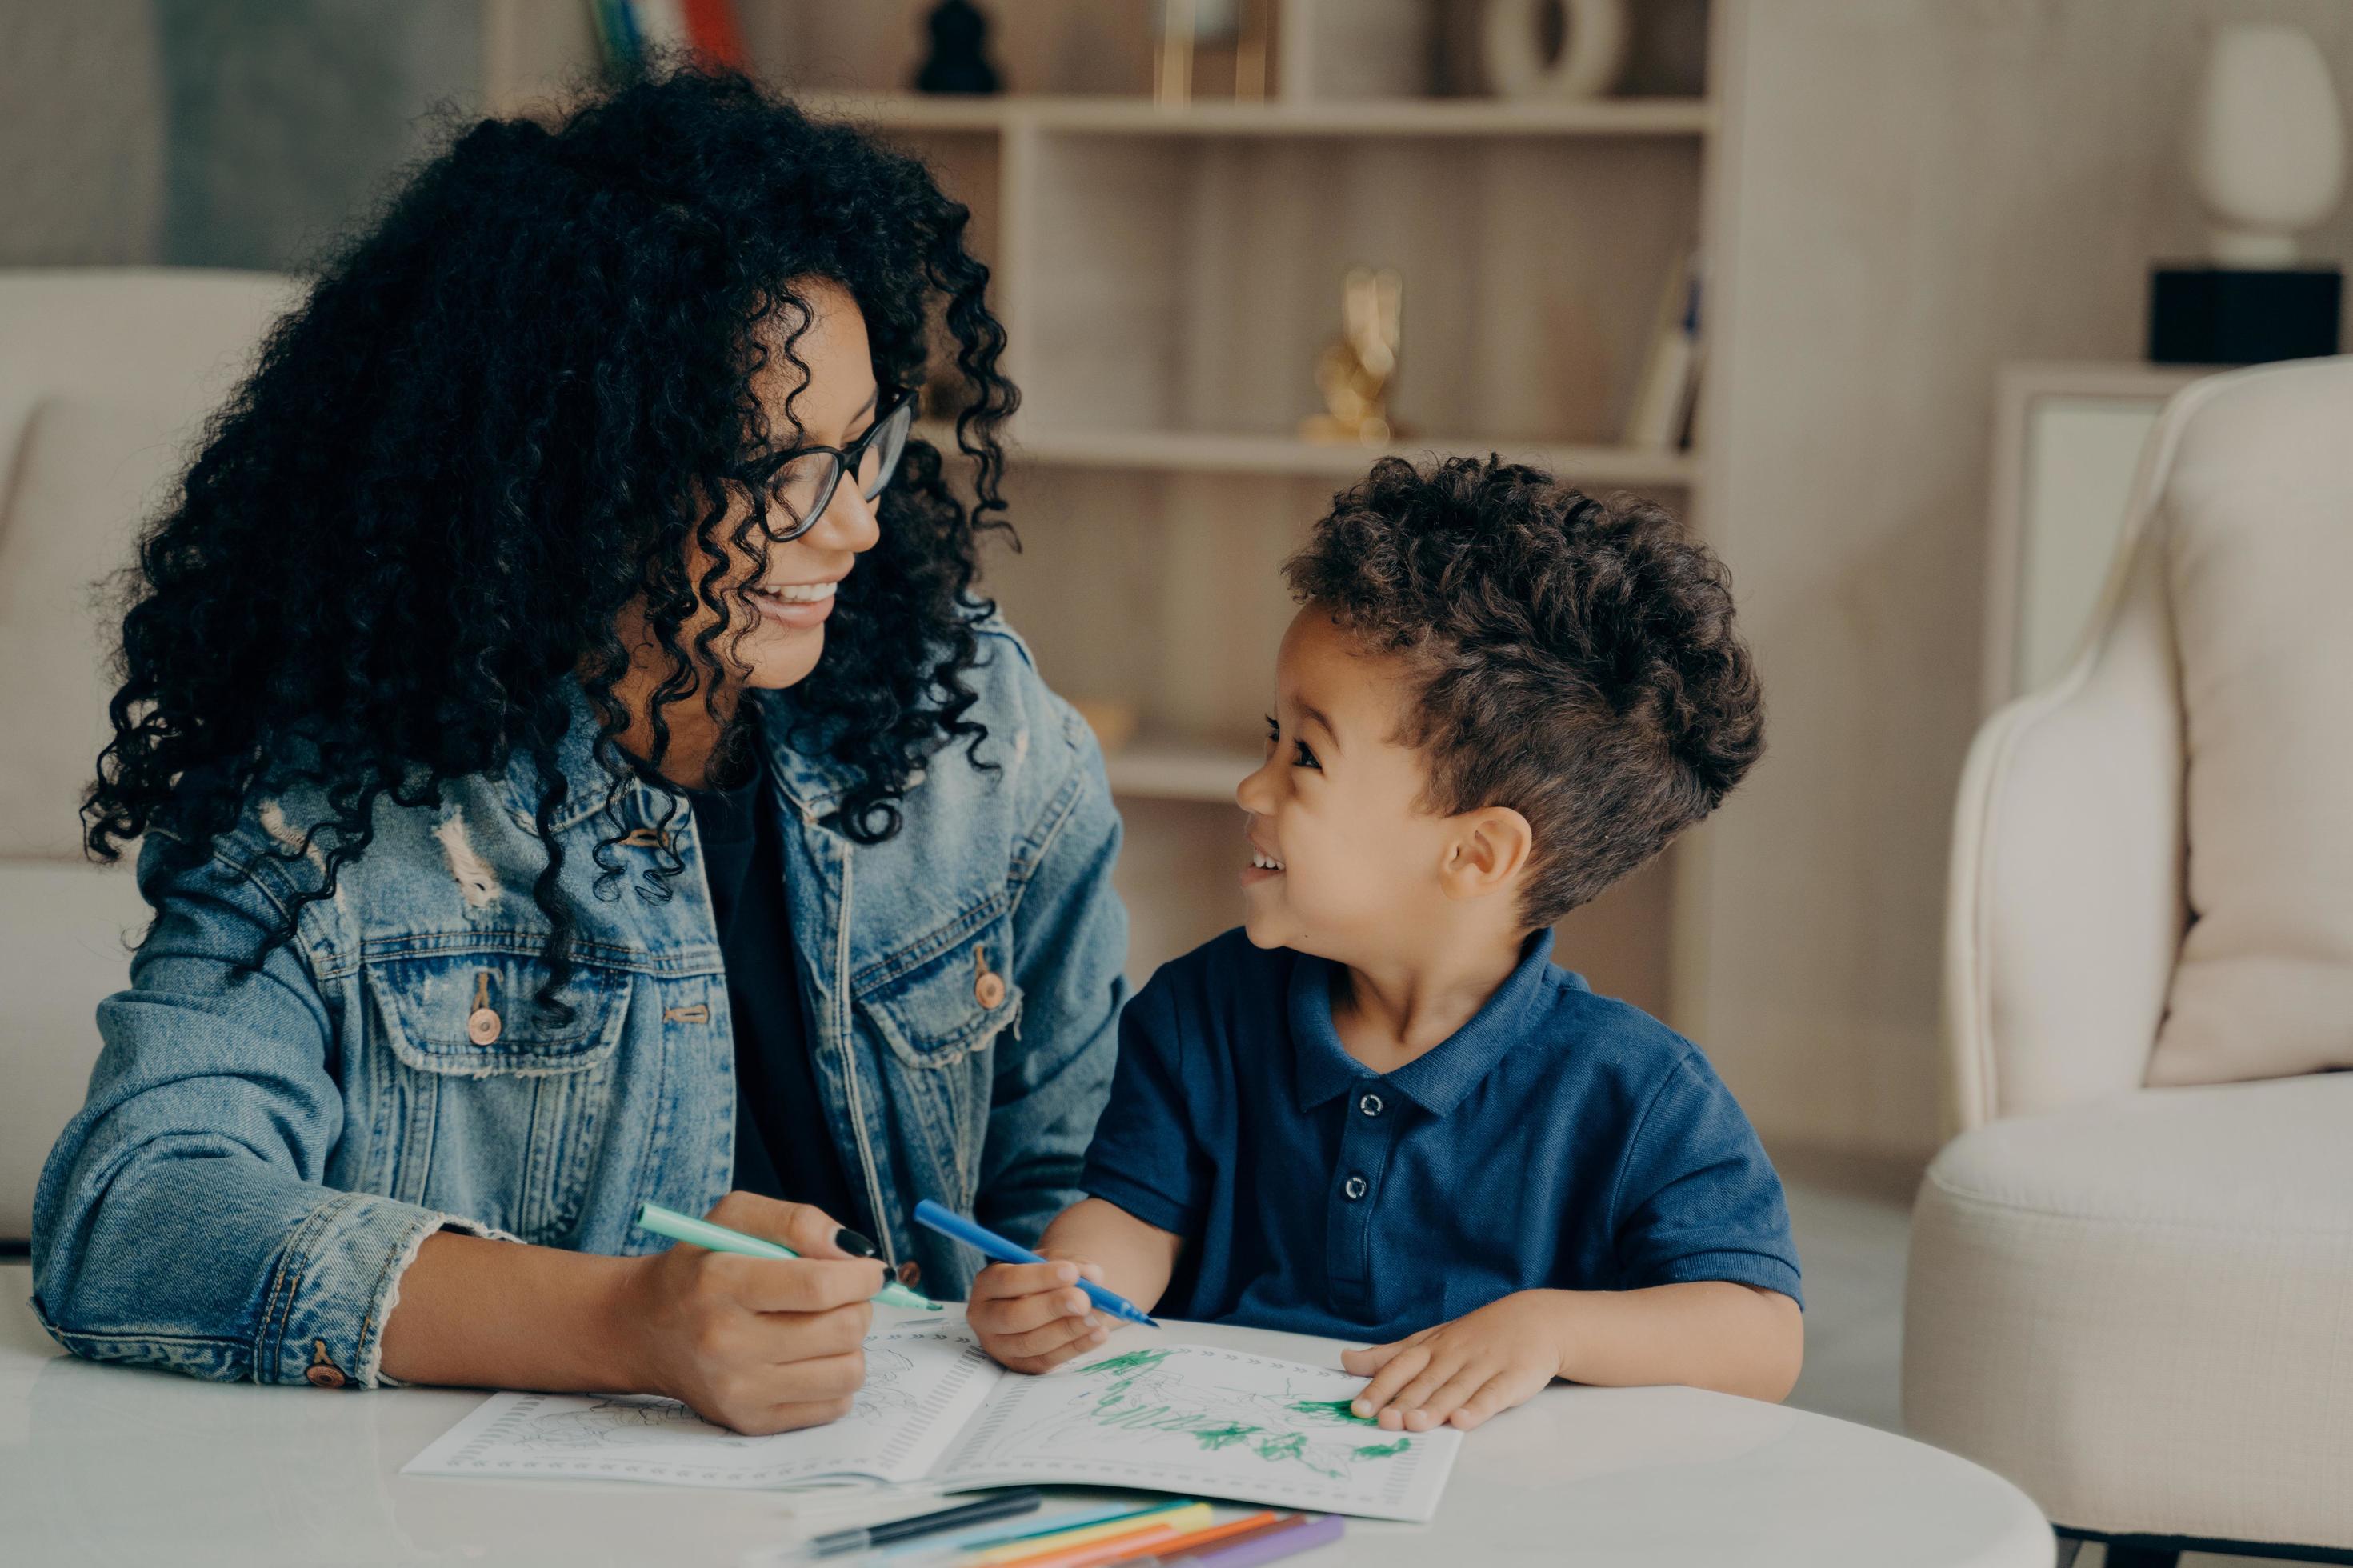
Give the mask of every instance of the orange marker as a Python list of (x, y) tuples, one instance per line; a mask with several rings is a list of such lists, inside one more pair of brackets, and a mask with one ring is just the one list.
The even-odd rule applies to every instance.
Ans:
[(1186, 1532), (1150, 1547), (1134, 1555), (1113, 1560), (1113, 1565), (1139, 1560), (1144, 1554), (1164, 1561), (1205, 1546), (1222, 1543), (1236, 1537), (1251, 1534), (1271, 1527), (1285, 1519), (1302, 1517), (1279, 1515), (1275, 1510), (1262, 1510), (1231, 1521)]
[(1206, 1526), (1211, 1518), (1208, 1503), (1195, 1501), (1172, 1504), (1166, 1509), (1025, 1540), (1017, 1540), (981, 1551), (967, 1560), (970, 1568), (1023, 1568), (1045, 1559), (1100, 1542), (1155, 1529), (1176, 1535)]
[(1124, 1557), (1155, 1553), (1161, 1547), (1182, 1537), (1188, 1532), (1165, 1525), (1156, 1525), (1065, 1550), (1058, 1550), (1016, 1560), (1019, 1568), (1093, 1568), (1116, 1562)]

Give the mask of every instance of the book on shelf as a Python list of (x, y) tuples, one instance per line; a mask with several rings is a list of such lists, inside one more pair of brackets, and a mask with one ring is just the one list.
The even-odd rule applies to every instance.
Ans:
[(731, 0), (589, 0), (591, 14), (607, 62), (619, 70), (634, 70), (654, 53), (690, 54), (704, 63), (740, 69), (746, 68), (747, 57)]
[(691, 47), (696, 55), (707, 62), (734, 69), (748, 69), (749, 60), (732, 0), (682, 0), (685, 24)]
[(1629, 410), (1623, 443), (1630, 448), (1658, 451), (1678, 449), (1688, 445), (1703, 359), (1702, 314), (1703, 272), (1701, 253), (1694, 247), (1682, 252), (1661, 296), (1648, 353)]

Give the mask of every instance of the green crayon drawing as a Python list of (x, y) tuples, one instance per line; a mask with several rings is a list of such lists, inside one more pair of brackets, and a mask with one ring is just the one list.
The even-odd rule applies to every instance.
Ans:
[(1256, 1426), (1236, 1423), (1229, 1423), (1222, 1426), (1214, 1425), (1195, 1429), (1192, 1434), (1204, 1449), (1216, 1449), (1228, 1447), (1260, 1430)]
[[(1256, 1447), (1261, 1457), (1270, 1460), (1300, 1459), (1303, 1461), (1308, 1439), (1304, 1433), (1293, 1432), (1278, 1436), (1271, 1436), (1261, 1440)], [(1337, 1477), (1340, 1471), (1328, 1469), (1324, 1472)], [(1311, 1468), (1323, 1468), (1311, 1463)]]
[(1353, 1466), (1391, 1458), (1410, 1447), (1410, 1440), (1361, 1446), (1330, 1443), (1294, 1425), (1303, 1416), (1314, 1426), (1378, 1425), (1354, 1414), (1348, 1399), (1316, 1399), (1234, 1388), (1203, 1388), (1162, 1365), (1175, 1352), (1167, 1346), (1113, 1355), (1073, 1368), (1078, 1374), (1102, 1379), (1052, 1424), (1057, 1438), (1083, 1439), (1083, 1434), (1107, 1432), (1163, 1433), (1191, 1439), (1201, 1452), (1244, 1452), (1271, 1465), (1298, 1465), (1331, 1479), (1344, 1479)]
[(1377, 1426), (1377, 1418), (1356, 1415), (1352, 1408), (1352, 1399), (1299, 1400), (1292, 1402), (1291, 1408), (1303, 1414), (1335, 1420), (1368, 1426)]

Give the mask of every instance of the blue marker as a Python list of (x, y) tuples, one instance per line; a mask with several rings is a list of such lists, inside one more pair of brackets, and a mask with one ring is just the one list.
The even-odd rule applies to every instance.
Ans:
[[(917, 1204), (913, 1215), (916, 1223), (972, 1247), (994, 1261), (1011, 1264), (1039, 1264), (1050, 1260), (926, 1198)], [(1082, 1278), (1078, 1285), (1098, 1308), (1121, 1321), (1157, 1328), (1156, 1321), (1117, 1294)]]

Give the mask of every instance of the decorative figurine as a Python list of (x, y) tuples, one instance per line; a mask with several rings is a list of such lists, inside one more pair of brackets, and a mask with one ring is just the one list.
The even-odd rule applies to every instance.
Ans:
[(917, 90), (932, 94), (986, 95), (999, 91), (1001, 79), (986, 56), (988, 19), (970, 0), (942, 0), (931, 12), (927, 24), (932, 40), (932, 52), (916, 77)]
[[(1482, 23), (1482, 58), (1491, 90), (1501, 98), (1580, 100), (1607, 96), (1623, 73), (1630, 45), (1631, 28), (1627, 0), (1487, 0)], [(1557, 39), (1557, 51), (1546, 49), (1547, 38)]]
[(1400, 330), (1401, 279), (1395, 269), (1356, 267), (1345, 273), (1343, 285), (1344, 335), (1328, 344), (1316, 360), (1315, 377), (1328, 411), (1303, 421), (1299, 433), (1308, 440), (1383, 446), (1405, 434), (1388, 416), (1387, 399), (1397, 373)]
[(1237, 101), (1264, 101), (1268, 95), (1268, 79), (1276, 0), (1158, 0), (1155, 27), (1154, 100), (1165, 107), (1181, 107), (1202, 97), (1203, 63), (1213, 68), (1206, 73), (1213, 85), (1228, 80), (1227, 67), (1230, 68), (1230, 97)]
[(1160, 0), (1154, 70), (1154, 100), (1165, 106), (1180, 106), (1190, 100), (1193, 61), (1199, 25), (1196, 0)]

